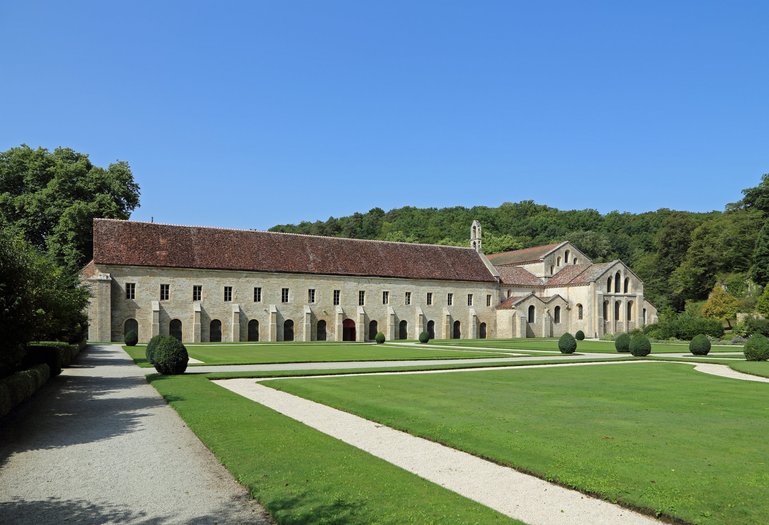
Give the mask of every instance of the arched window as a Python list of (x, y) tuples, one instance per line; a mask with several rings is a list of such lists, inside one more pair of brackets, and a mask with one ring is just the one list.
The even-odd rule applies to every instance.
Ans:
[(530, 305), (528, 309), (528, 322), (530, 323), (534, 323), (535, 321), (535, 312), (536, 310), (534, 305)]
[(614, 320), (616, 321), (620, 321), (621, 319), (621, 302), (619, 301), (615, 301), (614, 316)]
[(324, 320), (318, 320), (317, 325), (316, 336), (318, 341), (323, 341), (327, 340), (326, 321)]
[(573, 261), (573, 264), (576, 265), (578, 264), (578, 259), (575, 257)]
[(399, 324), (399, 336), (398, 338), (403, 340), (408, 338), (408, 322), (405, 320), (401, 320)]
[(248, 328), (247, 341), (259, 341), (259, 323), (257, 319), (253, 319), (248, 322)]
[(124, 321), (124, 338), (125, 340), (125, 335), (129, 332), (133, 331), (138, 337), (139, 332), (138, 331), (138, 323), (136, 319), (131, 318)]
[(479, 326), (479, 338), (484, 340), (487, 336), (487, 327), (486, 323), (481, 322)]
[(507, 297), (508, 299), (511, 295), (512, 292), (509, 288), (507, 291)]
[(555, 269), (554, 265), (551, 265), (550, 270), (550, 272), (551, 276), (554, 272), (554, 267)]
[(452, 337), (455, 339), (460, 339), (461, 337), (461, 324), (459, 320), (455, 320), (453, 324), (453, 330)]
[(284, 321), (283, 328), (283, 341), (294, 341), (294, 323), (292, 319), (288, 319)]
[(369, 324), (369, 328), (368, 339), (370, 340), (374, 340), (378, 331), (378, 324), (376, 320), (372, 320)]
[(213, 319), (215, 320), (211, 320), (209, 328), (209, 342), (221, 342), (222, 338), (221, 325), (221, 321), (217, 319)]
[(633, 309), (633, 301), (629, 301), (627, 304), (626, 311), (626, 320), (628, 321), (632, 321)]
[(604, 321), (608, 321), (608, 301), (604, 301), (603, 306), (603, 317)]
[(612, 277), (609, 277), (607, 280), (607, 290), (606, 290), (609, 294), (612, 290)]
[(647, 324), (647, 311), (645, 307), (642, 311), (643, 321), (644, 325)]
[(577, 304), (577, 308), (578, 320), (583, 320), (583, 305), (581, 304)]
[(170, 321), (169, 328), (169, 335), (175, 338), (180, 341), (182, 341), (182, 322), (178, 319), (174, 319)]
[(556, 260), (556, 266), (559, 267), (561, 266), (561, 258), (559, 255)]
[(626, 277), (624, 281), (624, 293), (628, 293), (630, 289), (630, 278), (628, 277)]
[(616, 272), (614, 280), (615, 280), (615, 293), (619, 293), (620, 291), (621, 281), (621, 277), (620, 272)]
[(356, 329), (355, 322), (351, 319), (345, 319), (343, 322), (343, 341), (356, 341)]
[(430, 339), (434, 339), (435, 337), (435, 323), (433, 320), (429, 320), (427, 324), (427, 329), (428, 335)]
[(558, 325), (561, 321), (561, 307), (557, 305), (554, 309), (554, 323)]
[(569, 263), (570, 250), (566, 250), (564, 256), (564, 263), (567, 264)]

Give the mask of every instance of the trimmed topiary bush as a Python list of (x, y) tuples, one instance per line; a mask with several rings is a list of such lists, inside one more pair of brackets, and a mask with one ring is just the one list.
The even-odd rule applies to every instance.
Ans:
[(761, 334), (753, 334), (744, 345), (744, 354), (747, 361), (765, 361), (769, 359), (769, 339)]
[(581, 341), (585, 339), (585, 335), (583, 331), (582, 330), (578, 330), (575, 334), (575, 338), (577, 341)]
[(430, 338), (429, 337), (429, 333), (426, 331), (424, 331), (419, 334), (419, 342), (424, 344), (428, 342)]
[(559, 350), (564, 354), (571, 354), (575, 352), (577, 347), (577, 341), (569, 332), (565, 333), (559, 338), (558, 345)]
[(125, 339), (124, 339), (126, 346), (130, 346), (131, 347), (135, 346), (138, 342), (138, 336), (136, 332), (132, 330), (129, 330), (125, 335)]
[(711, 343), (707, 336), (703, 334), (699, 334), (693, 338), (689, 345), (690, 352), (694, 355), (707, 355), (711, 348)]
[(155, 369), (161, 374), (168, 375), (182, 374), (186, 370), (189, 359), (188, 353), (185, 346), (177, 339), (171, 336), (161, 336), (153, 348), (153, 356)]
[(648, 337), (642, 334), (638, 334), (630, 337), (629, 349), (630, 353), (634, 356), (639, 357), (648, 356), (651, 352), (651, 343)]
[(384, 343), (386, 339), (384, 333), (382, 332), (377, 332), (375, 336), (375, 340), (377, 344), (382, 344)]
[(146, 359), (150, 364), (154, 364), (154, 352), (157, 344), (163, 336), (158, 335), (151, 338), (146, 347), (145, 354)]
[(630, 334), (624, 333), (618, 336), (615, 341), (615, 347), (616, 351), (622, 353), (630, 351), (630, 344), (631, 338)]

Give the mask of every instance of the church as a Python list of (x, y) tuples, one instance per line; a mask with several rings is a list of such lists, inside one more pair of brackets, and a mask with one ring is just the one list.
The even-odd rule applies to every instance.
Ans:
[(88, 312), (90, 341), (122, 341), (126, 332), (135, 330), (143, 343), (155, 335), (172, 335), (186, 342), (288, 341), (371, 341), (379, 331), (389, 340), (416, 339), (423, 330), (436, 339), (550, 337), (582, 330), (588, 337), (630, 331), (656, 321), (657, 311), (644, 297), (642, 281), (620, 260), (597, 264), (568, 242), (487, 255), (483, 253), (482, 225), (472, 222), (468, 247), (460, 247), (365, 240), (258, 231), (172, 225), (96, 218), (93, 225), (93, 260), (82, 269), (81, 281), (92, 290)]

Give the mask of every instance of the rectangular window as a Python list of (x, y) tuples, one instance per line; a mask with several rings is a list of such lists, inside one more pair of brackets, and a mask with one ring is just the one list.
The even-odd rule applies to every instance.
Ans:
[(469, 306), (473, 306), (473, 294), (468, 294), (467, 299), (467, 305)]
[(282, 288), (281, 297), (282, 302), (284, 303), (288, 303), (289, 301), (289, 288)]
[(161, 284), (160, 287), (160, 300), (162, 301), (169, 300), (170, 294), (170, 285), (168, 284)]
[(426, 298), (426, 303), (428, 306), (433, 304), (433, 296), (432, 292), (428, 292)]
[(359, 305), (361, 306), (365, 305), (365, 291), (359, 291)]
[(382, 300), (382, 304), (389, 304), (389, 291), (383, 291)]
[(316, 294), (316, 290), (314, 289), (308, 289), (308, 303), (312, 304), (315, 303)]
[(126, 283), (126, 299), (132, 300), (135, 299), (135, 283)]
[(453, 293), (448, 293), (447, 296), (447, 304), (448, 306), (452, 306), (453, 304)]
[(339, 305), (340, 303), (340, 290), (334, 290), (333, 293), (333, 304), (335, 305)]
[(486, 306), (489, 307), (491, 306), (492, 302), (492, 296), (491, 294), (487, 294), (486, 299)]
[(202, 285), (194, 285), (193, 288), (193, 301), (201, 301), (202, 295)]
[(224, 289), (224, 302), (228, 302), (232, 301), (232, 287), (230, 286), (225, 286)]
[(261, 302), (262, 300), (262, 288), (260, 287), (254, 287), (254, 302)]
[(411, 292), (405, 292), (405, 305), (410, 305), (411, 303)]

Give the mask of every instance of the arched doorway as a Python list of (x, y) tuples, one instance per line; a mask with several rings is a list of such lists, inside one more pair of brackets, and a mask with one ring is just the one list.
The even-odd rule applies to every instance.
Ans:
[(558, 325), (561, 321), (561, 307), (557, 305), (554, 309), (554, 317), (553, 322)]
[(351, 319), (345, 319), (343, 322), (343, 341), (356, 341), (356, 329), (355, 322)]
[(221, 320), (215, 319), (210, 322), (209, 339), (210, 342), (221, 342), (222, 338), (221, 325)]
[(408, 322), (405, 320), (401, 320), (399, 324), (399, 336), (398, 338), (402, 340), (407, 339), (408, 335)]
[(169, 335), (175, 338), (180, 341), (182, 341), (182, 322), (178, 319), (174, 319), (170, 321), (169, 328)]
[(487, 336), (487, 327), (486, 323), (482, 322), (479, 327), (479, 338), (484, 340)]
[(431, 340), (435, 338), (435, 323), (433, 320), (429, 320), (427, 324), (427, 329), (428, 335)]
[(125, 340), (125, 335), (129, 332), (133, 331), (138, 337), (138, 323), (136, 319), (131, 318), (126, 320), (124, 324), (124, 338)]
[(374, 340), (378, 331), (378, 324), (376, 320), (372, 320), (369, 324), (368, 337), (369, 340)]
[(326, 341), (327, 339), (326, 326), (326, 322), (325, 320), (322, 320), (318, 321), (317, 326), (316, 337), (318, 341)]
[(294, 323), (292, 319), (288, 319), (284, 321), (283, 334), (284, 335), (283, 340), (286, 341), (294, 341)]
[(247, 341), (259, 341), (259, 323), (257, 319), (253, 319), (248, 322), (248, 330)]
[(452, 338), (456, 339), (460, 339), (461, 337), (461, 325), (460, 321), (456, 320), (458, 321), (454, 321), (453, 325)]

